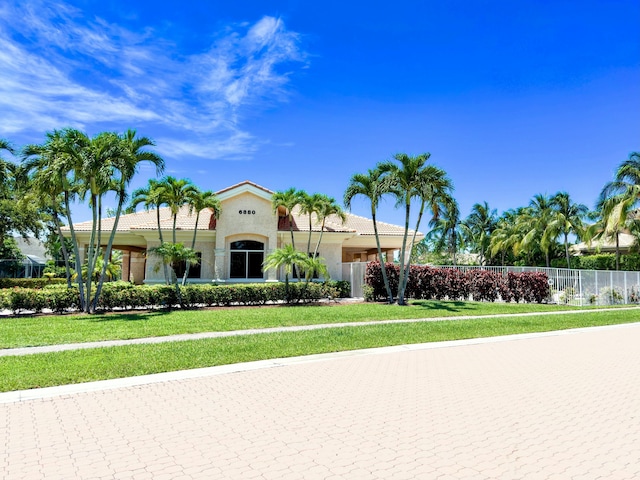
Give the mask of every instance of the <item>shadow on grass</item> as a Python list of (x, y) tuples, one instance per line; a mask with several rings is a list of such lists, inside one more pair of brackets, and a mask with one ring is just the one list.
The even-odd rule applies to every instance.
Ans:
[(478, 310), (478, 306), (472, 303), (460, 301), (448, 301), (422, 300), (412, 301), (412, 305), (421, 308), (428, 310), (443, 310), (451, 312), (472, 312)]
[(85, 320), (92, 322), (125, 321), (126, 322), (141, 321), (145, 321), (164, 316), (172, 312), (169, 310), (159, 310), (157, 311), (133, 312), (101, 312), (85, 317), (80, 316), (78, 319)]

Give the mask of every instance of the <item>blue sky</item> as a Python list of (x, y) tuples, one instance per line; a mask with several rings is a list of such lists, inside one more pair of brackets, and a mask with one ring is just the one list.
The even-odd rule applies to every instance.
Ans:
[[(101, 131), (134, 128), (157, 141), (156, 151), (166, 159), (166, 174), (192, 179), (200, 188), (216, 190), (247, 179), (276, 190), (294, 187), (329, 194), (340, 200), (352, 173), (363, 172), (398, 152), (416, 154), (430, 151), (432, 162), (449, 172), (464, 216), (474, 203), (486, 201), (500, 212), (527, 204), (534, 194), (568, 191), (574, 200), (592, 206), (601, 188), (630, 152), (640, 150), (640, 4), (637, 0), (569, 1), (401, 1), (397, 2), (217, 1), (8, 1), (0, 5), (0, 136), (18, 145), (43, 142), (45, 131), (72, 125), (92, 135)], [(380, 212), (380, 219), (401, 224), (402, 216), (389, 199)], [(144, 168), (132, 187), (143, 186), (154, 171)], [(368, 215), (368, 204), (355, 201), (353, 212)], [(78, 208), (77, 221), (87, 219), (89, 214)]]

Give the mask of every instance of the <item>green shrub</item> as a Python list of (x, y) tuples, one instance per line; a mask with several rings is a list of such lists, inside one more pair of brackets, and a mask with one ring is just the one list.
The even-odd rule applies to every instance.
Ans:
[(50, 285), (66, 285), (66, 279), (54, 278), (55, 279), (41, 278), (0, 278), (0, 289), (5, 289), (17, 287), (38, 289)]

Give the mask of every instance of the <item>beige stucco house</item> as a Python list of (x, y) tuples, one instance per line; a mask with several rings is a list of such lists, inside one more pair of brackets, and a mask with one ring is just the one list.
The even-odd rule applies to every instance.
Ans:
[[(271, 270), (264, 272), (261, 267), (265, 257), (275, 249), (291, 242), (288, 218), (284, 209), (274, 212), (270, 201), (274, 192), (248, 180), (216, 192), (223, 208), (217, 221), (208, 210), (201, 211), (195, 248), (201, 259), (200, 265), (190, 268), (189, 283), (220, 282), (246, 282), (279, 281), (282, 273)], [(159, 257), (147, 253), (148, 249), (159, 245), (156, 211), (152, 210), (120, 216), (113, 248), (123, 252), (123, 278), (138, 283), (158, 283), (164, 281)], [(344, 225), (336, 216), (326, 219), (319, 255), (325, 259), (331, 279), (343, 280), (343, 264), (373, 260), (377, 252), (372, 220), (348, 213)], [(390, 254), (401, 249), (404, 227), (377, 221), (382, 249)], [(183, 207), (177, 218), (177, 241), (191, 246), (196, 216)], [(293, 226), (296, 248), (306, 250), (309, 232), (308, 217), (294, 211)], [(91, 222), (74, 224), (82, 255), (90, 239)], [(171, 240), (172, 220), (169, 208), (160, 208), (161, 225), (165, 242)], [(321, 225), (312, 217), (311, 241), (313, 250), (320, 234)], [(106, 240), (115, 220), (108, 218), (102, 221), (103, 236)], [(424, 236), (419, 233), (415, 241), (420, 241)]]

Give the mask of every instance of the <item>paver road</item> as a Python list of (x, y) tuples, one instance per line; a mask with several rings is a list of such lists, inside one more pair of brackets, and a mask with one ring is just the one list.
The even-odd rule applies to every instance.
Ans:
[(0, 404), (0, 477), (6, 479), (295, 479), (640, 479), (640, 323), (554, 336), (338, 358), (301, 364), (10, 403)]

